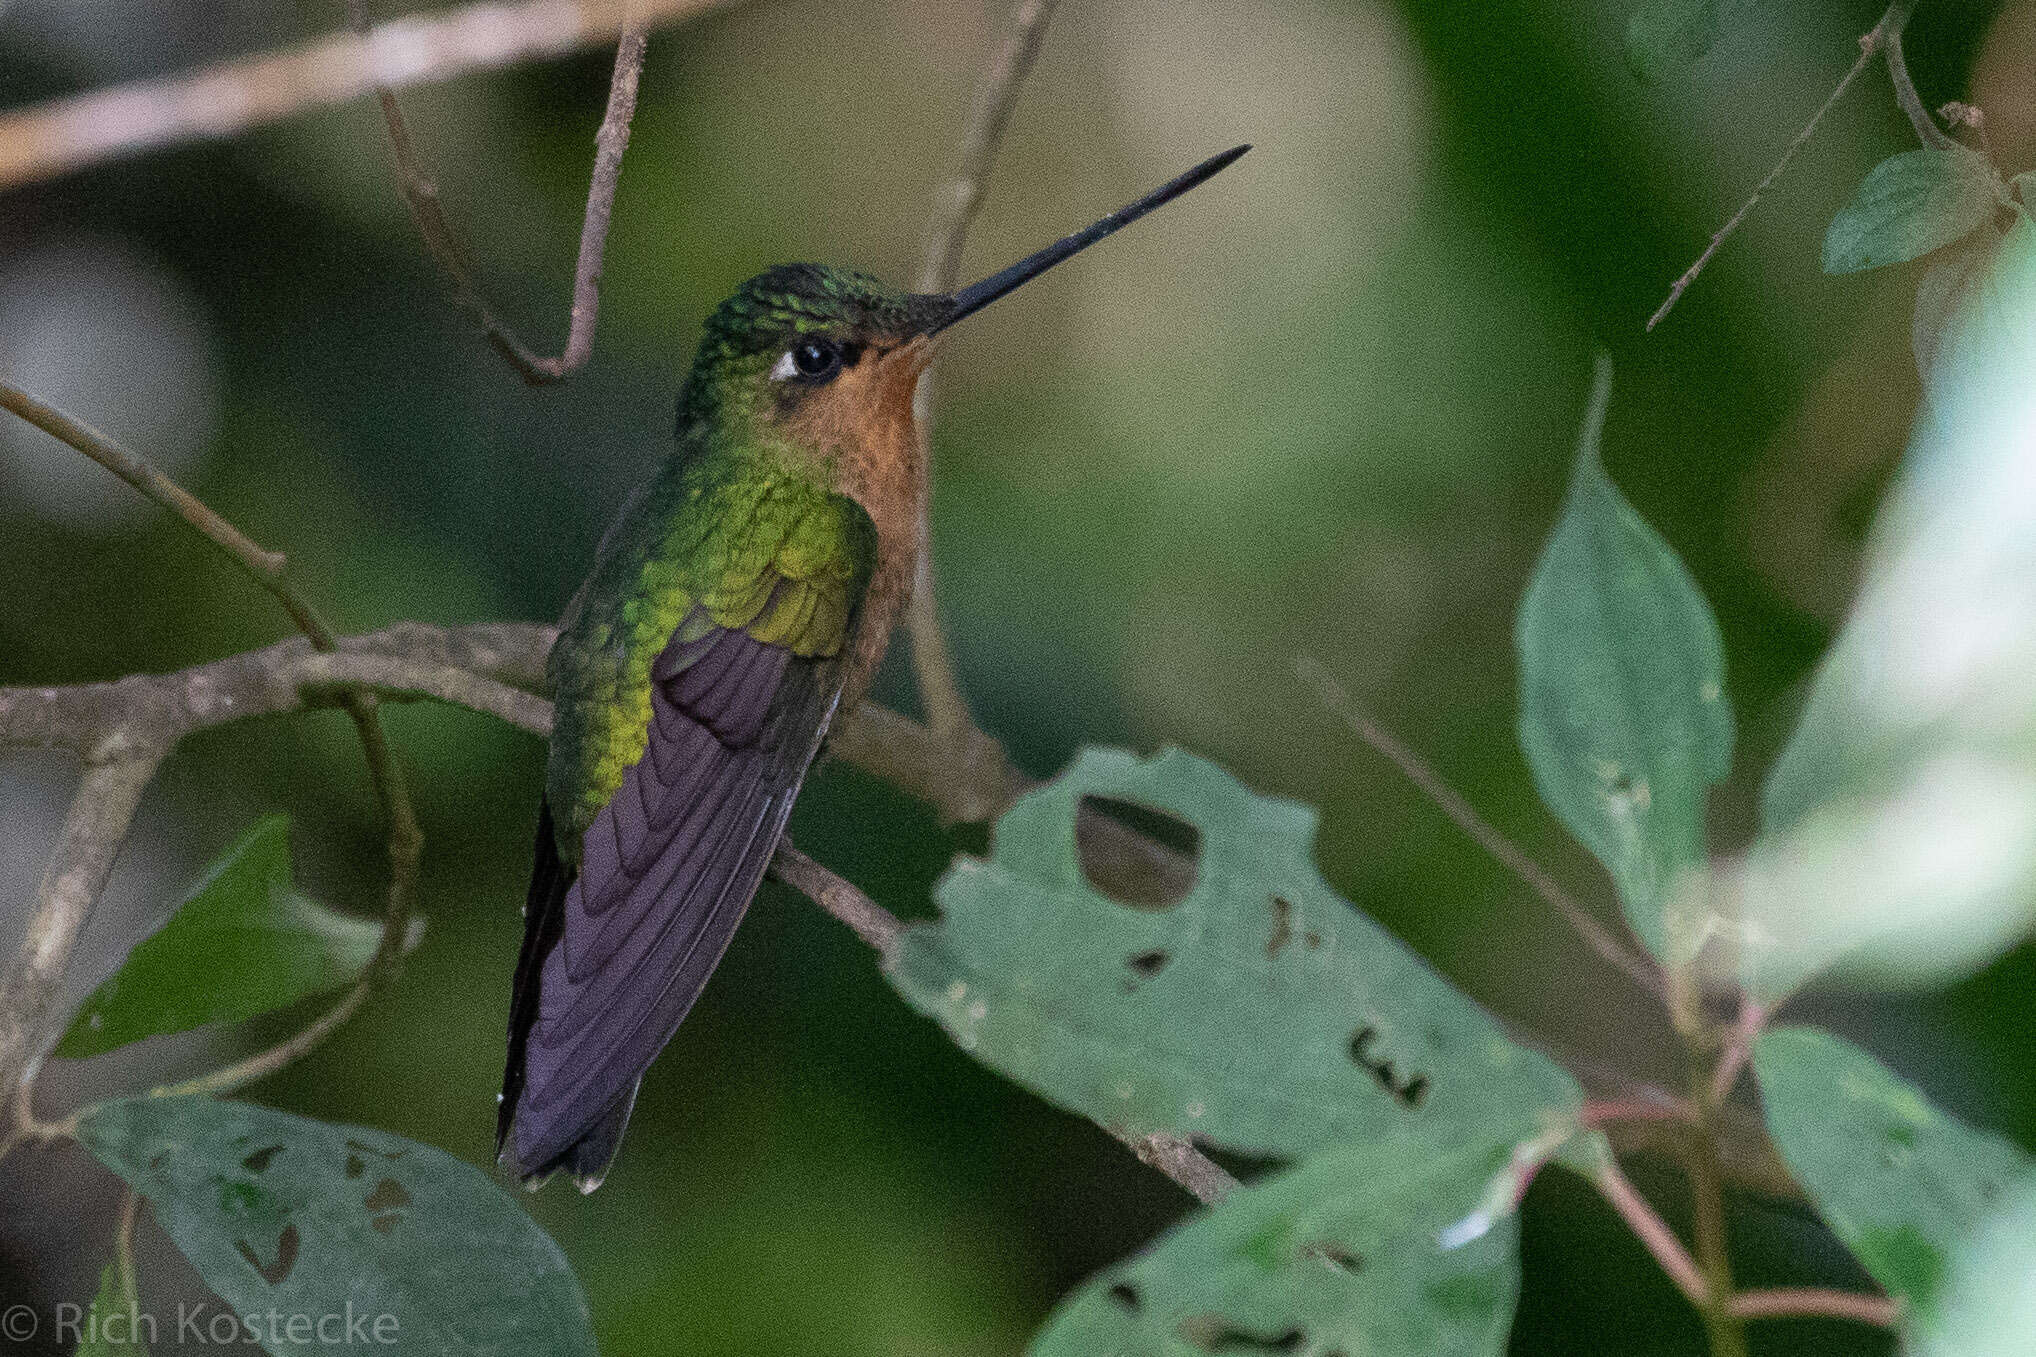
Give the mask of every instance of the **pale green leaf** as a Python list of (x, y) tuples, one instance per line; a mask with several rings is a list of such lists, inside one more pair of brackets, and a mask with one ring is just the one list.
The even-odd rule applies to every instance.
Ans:
[(2018, 219), (1953, 317), (1931, 365), (1929, 391), (1903, 471), (1875, 528), (1859, 601), (1816, 676), (1798, 726), (1769, 776), (1763, 799), (1765, 835), (1733, 875), (1744, 921), (1743, 975), (1760, 998), (1774, 1000), (1828, 965), (1876, 983), (1939, 983), (1975, 968), (2025, 934), (2036, 915), (2036, 585), (2036, 495), (2028, 438), (2036, 412), (2036, 226)]
[(1475, 1209), (1487, 1185), (1508, 1163), (1509, 1146), (1486, 1141), (1440, 1148), (1424, 1138), (1402, 1135), (1340, 1143), (1191, 1217), (1141, 1255), (1096, 1277), (1066, 1301), (1031, 1347), (1033, 1357), (1203, 1357), (1210, 1353), (1345, 1353), (1379, 1357), (1497, 1357), (1505, 1351), (1519, 1284), (1516, 1220), (1509, 1215), (1458, 1248), (1442, 1242), (1453, 1224)]
[(1907, 1357), (2036, 1357), (2036, 1176), (2024, 1176), (1952, 1252), (1947, 1274), (1933, 1302), (1916, 1312), (1908, 1325)]
[(1905, 151), (1881, 162), (1871, 170), (1852, 201), (1831, 222), (1824, 241), (1822, 263), (1826, 273), (1847, 273), (1913, 260), (1959, 240), (1990, 219), (2002, 200), (2003, 189), (1987, 159), (1962, 145)]
[(2031, 1159), (2013, 1144), (1954, 1119), (1867, 1053), (1835, 1036), (1809, 1027), (1784, 1027), (1762, 1035), (1753, 1056), (1770, 1134), (1788, 1167), (1832, 1229), (1887, 1291), (1916, 1305), (1928, 1304), (1943, 1278), (1951, 1249), (1975, 1227), (2008, 1186), (2032, 1170)]
[(1701, 923), (1678, 914), (1680, 881), (1705, 863), (1705, 793), (1729, 771), (1734, 735), (1732, 712), (1724, 691), (1724, 658), (1716, 620), (1679, 558), (1619, 493), (1603, 468), (1598, 447), (1610, 388), (1610, 364), (1602, 358), (1567, 497), (1520, 607), (1515, 631), (1520, 670), (1519, 738), (1542, 799), (1609, 871), (1628, 923), (1656, 957), (1681, 962), (1701, 941)]
[(350, 984), (361, 975), (380, 942), (380, 925), (339, 914), (299, 893), (292, 884), (286, 816), (270, 816), (258, 822), (214, 862), (203, 879), (160, 930), (136, 944), (119, 969), (88, 996), (54, 1053), (65, 1058), (88, 1058), (149, 1036), (244, 1020)]
[(424, 1357), (591, 1357), (595, 1350), (585, 1298), (558, 1248), (487, 1174), (428, 1146), (374, 1130), (323, 1123), (251, 1105), (200, 1098), (142, 1098), (92, 1105), (79, 1120), (78, 1140), (151, 1203), (154, 1218), (235, 1315), (256, 1319), (252, 1339), (275, 1355), (367, 1350)]
[[(1539, 1053), (1515, 1044), (1485, 1012), (1327, 886), (1311, 859), (1317, 816), (1306, 806), (1256, 795), (1213, 764), (1175, 750), (1141, 762), (1126, 752), (1090, 749), (1058, 780), (1023, 797), (998, 823), (989, 860), (960, 859), (936, 889), (943, 918), (907, 929), (887, 974), (912, 1007), (940, 1022), (966, 1051), (1060, 1105), (1128, 1133), (1170, 1132), (1260, 1155), (1299, 1156), (1341, 1138), (1388, 1135), (1409, 1128), (1448, 1139), (1482, 1126), (1508, 1142), (1539, 1133), (1546, 1117), (1573, 1116), (1582, 1094), (1570, 1076)], [(1132, 907), (1099, 892), (1082, 873), (1075, 826), (1084, 796), (1119, 800), (1174, 815), (1200, 831), (1199, 867), (1192, 890), (1173, 908)]]

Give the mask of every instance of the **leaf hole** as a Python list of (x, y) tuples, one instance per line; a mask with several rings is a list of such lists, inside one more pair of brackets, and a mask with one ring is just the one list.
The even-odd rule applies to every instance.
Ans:
[(1161, 911), (1178, 906), (1193, 890), (1198, 872), (1202, 837), (1198, 828), (1177, 816), (1129, 801), (1087, 794), (1080, 798), (1075, 823), (1076, 857), (1088, 885), (1114, 902), (1134, 909)]
[(274, 1156), (285, 1147), (277, 1143), (252, 1152), (242, 1160), (243, 1166), (251, 1172), (259, 1174), (266, 1171)]
[(1428, 1093), (1431, 1080), (1424, 1074), (1415, 1074), (1403, 1081), (1390, 1058), (1375, 1055), (1372, 1050), (1380, 1035), (1377, 1027), (1367, 1024), (1353, 1033), (1349, 1043), (1349, 1056), (1354, 1063), (1367, 1070), (1382, 1089), (1409, 1108), (1420, 1108)]
[(1179, 1325), (1178, 1332), (1182, 1339), (1202, 1352), (1217, 1354), (1292, 1353), (1300, 1351), (1306, 1340), (1305, 1332), (1297, 1328), (1289, 1329), (1275, 1336), (1259, 1335), (1237, 1326), (1220, 1314), (1204, 1314), (1189, 1317)]
[(1157, 975), (1171, 960), (1171, 955), (1165, 948), (1156, 948), (1127, 957), (1125, 964), (1142, 978), (1149, 979)]
[(1138, 1290), (1128, 1283), (1119, 1282), (1108, 1288), (1107, 1296), (1114, 1302), (1128, 1311), (1135, 1312), (1140, 1309), (1142, 1301)]
[(1266, 949), (1267, 959), (1276, 959), (1292, 940), (1293, 933), (1292, 926), (1293, 904), (1281, 896), (1273, 895), (1270, 899), (1273, 912), (1273, 925)]
[(290, 1274), (298, 1257), (301, 1241), (299, 1231), (293, 1223), (284, 1227), (277, 1243), (275, 1260), (265, 1265), (252, 1247), (246, 1240), (235, 1240), (235, 1247), (249, 1265), (271, 1286), (280, 1285)]

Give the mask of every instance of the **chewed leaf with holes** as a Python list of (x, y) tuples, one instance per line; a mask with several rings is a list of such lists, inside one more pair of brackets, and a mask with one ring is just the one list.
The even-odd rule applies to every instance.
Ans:
[(164, 926), (134, 947), (118, 970), (89, 995), (54, 1053), (63, 1058), (87, 1058), (152, 1035), (184, 1031), (208, 1024), (242, 1021), (348, 984), (360, 976), (378, 946), (380, 926), (341, 915), (298, 893), (291, 881), (287, 816), (265, 817), (224, 852)]
[(1519, 737), (1541, 798), (1612, 875), (1627, 922), (1657, 958), (1680, 963), (1702, 943), (1703, 920), (1680, 915), (1681, 881), (1705, 861), (1704, 813), (1707, 790), (1729, 772), (1735, 730), (1725, 691), (1722, 643), (1714, 616), (1679, 558), (1623, 497), (1602, 466), (1598, 443), (1610, 372), (1602, 365), (1562, 513), (1533, 574), (1516, 621), (1520, 692)]
[(1788, 1166), (1832, 1228), (1882, 1286), (1916, 1306), (1927, 1305), (1942, 1279), (1951, 1248), (1975, 1228), (2009, 1186), (2036, 1167), (2015, 1145), (1953, 1119), (1869, 1054), (1836, 1036), (1804, 1026), (1775, 1029), (1761, 1037), (1753, 1053), (1770, 1133)]
[[(960, 859), (936, 889), (943, 919), (907, 928), (888, 974), (914, 1008), (942, 1023), (966, 1051), (1059, 1104), (1127, 1133), (1173, 1132), (1254, 1154), (1298, 1157), (1334, 1140), (1414, 1129), (1441, 1137), (1484, 1127), (1510, 1144), (1574, 1114), (1582, 1096), (1573, 1079), (1541, 1054), (1510, 1042), (1491, 1017), (1328, 887), (1311, 861), (1316, 812), (1296, 803), (1258, 796), (1213, 764), (1175, 750), (1143, 762), (1122, 751), (1090, 749), (1058, 780), (1022, 798), (998, 823), (989, 860)], [(1126, 802), (1177, 817), (1199, 833), (1199, 860), (1184, 898), (1169, 905), (1113, 900), (1086, 877), (1076, 838), (1083, 800)]]
[[(378, 1131), (323, 1123), (246, 1104), (198, 1098), (141, 1098), (94, 1105), (80, 1118), (78, 1140), (149, 1202), (156, 1219), (216, 1293), (241, 1315), (310, 1315), (315, 1329), (305, 1341), (292, 1331), (263, 1329), (256, 1337), (271, 1354), (313, 1353), (371, 1344), (379, 1351), (435, 1357), (514, 1353), (540, 1357), (592, 1357), (595, 1351), (586, 1302), (559, 1249), (486, 1174), (431, 1147)], [(316, 1320), (334, 1315), (356, 1317), (350, 1338), (338, 1320), (317, 1331)]]
[(1067, 1300), (1030, 1349), (1034, 1357), (1198, 1357), (1211, 1353), (1337, 1353), (1368, 1357), (1474, 1357), (1504, 1353), (1519, 1283), (1516, 1222), (1510, 1215), (1476, 1238), (1451, 1249), (1439, 1242), (1452, 1224), (1474, 1210), (1488, 1183), (1507, 1165), (1508, 1147), (1488, 1142), (1439, 1149), (1424, 1137), (1401, 1135), (1339, 1144), (1260, 1184), (1242, 1189), (1173, 1230), (1144, 1254), (1097, 1277)]

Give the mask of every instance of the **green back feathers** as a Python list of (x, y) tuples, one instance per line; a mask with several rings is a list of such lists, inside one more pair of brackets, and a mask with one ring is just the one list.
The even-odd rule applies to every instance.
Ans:
[(669, 460), (645, 491), (625, 512), (587, 585), (569, 609), (549, 664), (556, 698), (548, 790), (562, 845), (577, 840), (646, 748), (652, 665), (674, 635), (694, 641), (712, 628), (739, 629), (812, 660), (840, 655), (874, 563), (877, 534), (865, 510), (820, 483), (811, 467), (723, 443)]

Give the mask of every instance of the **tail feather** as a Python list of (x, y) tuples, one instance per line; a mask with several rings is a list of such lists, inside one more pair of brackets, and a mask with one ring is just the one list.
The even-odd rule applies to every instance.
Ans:
[[(532, 874), (524, 913), (525, 931), (513, 981), (505, 1072), (498, 1107), (496, 1146), (498, 1158), (508, 1162), (510, 1135), (526, 1082), (526, 1058), (530, 1033), (539, 1016), (543, 962), (564, 934), (567, 897), (579, 873), (560, 856), (549, 801), (541, 801)], [(574, 1146), (557, 1162), (544, 1165), (515, 1165), (518, 1174), (533, 1185), (560, 1167), (568, 1168), (585, 1183), (590, 1174), (595, 1185), (618, 1144), (634, 1100), (633, 1092), (598, 1129), (608, 1131), (606, 1152), (591, 1169), (583, 1166)]]

